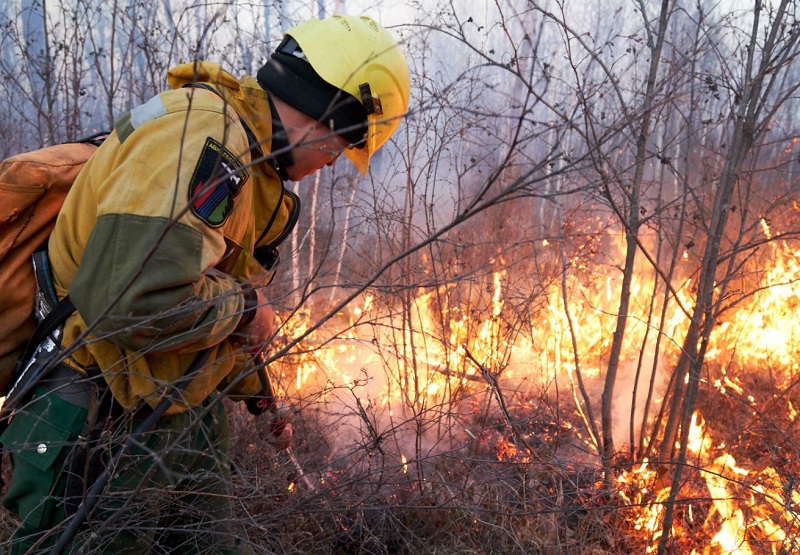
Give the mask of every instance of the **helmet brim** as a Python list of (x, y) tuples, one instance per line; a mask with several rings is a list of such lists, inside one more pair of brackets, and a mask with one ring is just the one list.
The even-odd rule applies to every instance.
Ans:
[(370, 159), (370, 154), (367, 148), (362, 149), (350, 148), (344, 151), (345, 156), (354, 164), (362, 176), (366, 175), (369, 167)]

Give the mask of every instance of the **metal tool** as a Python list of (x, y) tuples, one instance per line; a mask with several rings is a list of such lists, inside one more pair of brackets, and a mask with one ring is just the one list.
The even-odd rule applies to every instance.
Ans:
[[(256, 357), (258, 363), (257, 372), (266, 398), (268, 410), (272, 413), (274, 418), (280, 418), (278, 411), (278, 407), (272, 386), (266, 370), (266, 354), (261, 350)], [(317, 491), (316, 486), (309, 476), (306, 475), (303, 469), (291, 447), (291, 445), (282, 450), (293, 466), (297, 474), (297, 477), (302, 480), (306, 487), (313, 492)]]

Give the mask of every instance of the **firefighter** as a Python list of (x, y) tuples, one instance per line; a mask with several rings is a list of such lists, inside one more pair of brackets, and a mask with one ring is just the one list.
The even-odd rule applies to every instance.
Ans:
[[(68, 196), (47, 246), (53, 284), (59, 299), (69, 294), (77, 310), (63, 325), (61, 352), (69, 354), (43, 378), (29, 400), (16, 412), (1, 439), (13, 457), (13, 477), (2, 503), (21, 518), (12, 542), (12, 553), (34, 552), (51, 545), (99, 472), (110, 472), (110, 484), (72, 547), (107, 553), (249, 553), (248, 541), (233, 525), (230, 484), (229, 430), (219, 391), (244, 402), (254, 415), (264, 411), (263, 384), (251, 370), (254, 352), (264, 348), (274, 332), (274, 315), (265, 285), (271, 282), (280, 244), (298, 219), (299, 201), (284, 185), (285, 180), (296, 181), (345, 156), (365, 175), (371, 158), (397, 128), (409, 102), (409, 73), (399, 46), (385, 29), (368, 17), (339, 15), (306, 22), (288, 31), (268, 62), (253, 76), (234, 77), (218, 65), (203, 61), (170, 68), (167, 78), (170, 89), (117, 119), (111, 134), (84, 167)], [(122, 438), (153, 411), (202, 351), (211, 355), (139, 445), (116, 458)], [(291, 427), (275, 421), (268, 429), (271, 441), (285, 447), (291, 438)]]

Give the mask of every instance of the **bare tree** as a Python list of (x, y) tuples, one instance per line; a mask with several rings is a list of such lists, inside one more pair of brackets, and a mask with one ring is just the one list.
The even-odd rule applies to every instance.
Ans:
[[(796, 253), (797, 131), (798, 45), (797, 6), (781, 0), (729, 13), (713, 2), (623, 0), (574, 3), (556, 1), (452, 2), (419, 2), (384, 14), (407, 54), (412, 74), (412, 105), (401, 129), (372, 161), (370, 174), (364, 179), (342, 165), (319, 174), (313, 182), (288, 185), (301, 199), (304, 217), (283, 249), (277, 279), (269, 286), (283, 324), (268, 358), (278, 391), (297, 405), (298, 455), (316, 491), (287, 476), (285, 461), (254, 440), (249, 422), (236, 410), (238, 494), (255, 546), (265, 552), (387, 551), (390, 544), (402, 551), (527, 552), (639, 552), (653, 540), (633, 523), (652, 505), (663, 520), (660, 550), (679, 549), (670, 533), (692, 484), (681, 478), (717, 473), (726, 484), (735, 484), (721, 463), (692, 470), (687, 440), (695, 410), (719, 400), (710, 384), (726, 369), (710, 355), (721, 323), (753, 305), (768, 288), (760, 262), (765, 252)], [(16, 151), (110, 127), (118, 115), (162, 90), (167, 67), (202, 56), (252, 74), (296, 19), (344, 10), (345, 2), (280, 2), (273, 5), (117, 1), (51, 2), (25, 2), (3, 12), (0, 89), (15, 102), (0, 104), (0, 130), (13, 141), (1, 147)], [(738, 482), (782, 516), (773, 519), (789, 539), (797, 533), (786, 472)], [(785, 431), (789, 464), (800, 455), (796, 433), (788, 417), (772, 427)], [(660, 473), (640, 488), (629, 478), (631, 469), (650, 465)], [(792, 377), (770, 401), (800, 404)], [(772, 538), (772, 545), (789, 550), (797, 544)]]
[[(746, 160), (754, 154), (754, 147), (762, 141), (773, 117), (782, 104), (794, 95), (800, 86), (796, 81), (786, 82), (785, 74), (800, 55), (800, 30), (797, 26), (796, 13), (797, 6), (786, 0), (780, 1), (774, 10), (765, 11), (761, 1), (757, 0), (754, 6), (750, 36), (745, 48), (746, 60), (737, 84), (730, 84), (735, 96), (731, 115), (733, 127), (730, 137), (730, 145), (713, 199), (713, 205), (698, 283), (696, 303), (678, 367), (688, 372), (685, 396), (674, 414), (680, 415), (680, 445), (670, 498), (664, 518), (664, 530), (670, 530), (674, 511), (674, 501), (680, 489), (683, 464), (686, 460), (690, 421), (696, 406), (702, 368), (712, 332), (723, 306), (727, 288), (739, 267), (735, 255), (742, 250), (743, 245), (735, 243), (726, 245), (726, 235), (733, 197), (738, 188), (749, 189), (753, 169), (742, 172)], [(669, 535), (665, 533), (659, 543), (659, 553), (666, 553)], [(684, 382), (679, 374), (675, 384)], [(740, 210), (748, 210), (746, 206), (741, 206)]]

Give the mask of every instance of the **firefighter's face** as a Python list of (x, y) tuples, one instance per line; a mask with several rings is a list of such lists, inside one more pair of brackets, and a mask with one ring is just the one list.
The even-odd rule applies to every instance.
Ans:
[(288, 136), (290, 143), (295, 145), (292, 150), (294, 164), (286, 168), (287, 174), (291, 180), (298, 181), (308, 175), (312, 174), (327, 165), (333, 165), (348, 145), (346, 140), (330, 131), (328, 127), (309, 118), (308, 125), (292, 129), (287, 129)]

